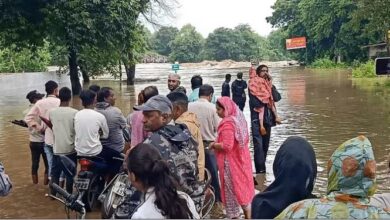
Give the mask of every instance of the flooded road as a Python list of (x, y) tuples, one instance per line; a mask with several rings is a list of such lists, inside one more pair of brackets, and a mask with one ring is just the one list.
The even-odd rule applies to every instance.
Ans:
[[(316, 194), (322, 194), (326, 189), (326, 162), (335, 149), (343, 142), (358, 135), (366, 135), (372, 143), (377, 162), (378, 178), (378, 188), (382, 191), (389, 191), (388, 172), (386, 164), (390, 150), (390, 104), (380, 91), (363, 89), (361, 85), (350, 79), (346, 71), (312, 71), (299, 68), (271, 68), (271, 73), (274, 78), (274, 83), (282, 94), (282, 100), (277, 104), (278, 112), (283, 119), (283, 124), (273, 127), (269, 155), (267, 159), (267, 174), (265, 180), (266, 186), (273, 180), (272, 165), (275, 154), (283, 141), (291, 135), (299, 135), (308, 139), (315, 149), (319, 172), (315, 188)], [(50, 79), (58, 81), (61, 86), (70, 86), (69, 76), (50, 73), (26, 73), (20, 74), (0, 75), (0, 146), (0, 160), (4, 163), (6, 170), (14, 184), (13, 192), (7, 197), (0, 199), (0, 218), (67, 218), (62, 205), (43, 196), (48, 188), (42, 185), (43, 169), (40, 169), (40, 182), (37, 186), (32, 184), (30, 174), (31, 166), (30, 151), (28, 145), (28, 134), (26, 129), (12, 124), (8, 121), (23, 118), (22, 111), (28, 107), (28, 102), (25, 98), (28, 91), (35, 89), (43, 93), (45, 82)], [(158, 81), (150, 83), (140, 83), (134, 86), (127, 86), (116, 81), (96, 80), (91, 83), (103, 86), (111, 86), (116, 92), (117, 99), (116, 104), (126, 117), (136, 102), (136, 94), (147, 85), (156, 85), (162, 95), (168, 93), (166, 81), (170, 66), (165, 64), (158, 65), (141, 65), (137, 67), (137, 78), (145, 79), (159, 77)], [(180, 71), (182, 78), (182, 84), (190, 92), (190, 79), (193, 74), (200, 74), (204, 78), (204, 82), (215, 86), (216, 94), (220, 95), (224, 74), (231, 73), (235, 80), (235, 74), (241, 70), (235, 69), (188, 68)], [(73, 101), (73, 107), (80, 109), (80, 102), (76, 97)], [(87, 218), (98, 218), (99, 214), (96, 212), (87, 214)], [(249, 111), (247, 105), (244, 114), (249, 120)], [(242, 69), (244, 73), (247, 79), (247, 69)]]

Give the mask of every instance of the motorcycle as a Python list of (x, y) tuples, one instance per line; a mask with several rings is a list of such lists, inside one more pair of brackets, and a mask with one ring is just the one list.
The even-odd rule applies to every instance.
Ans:
[(85, 205), (86, 211), (88, 212), (92, 210), (96, 205), (98, 196), (103, 189), (104, 188), (105, 180), (104, 176), (107, 170), (107, 166), (105, 162), (101, 160), (94, 158), (89, 158), (83, 157), (79, 159), (80, 170), (75, 180), (74, 184), (79, 190), (81, 195), (82, 201)]
[[(46, 196), (50, 197), (64, 204), (65, 205), (65, 209), (67, 216), (68, 219), (71, 219), (70, 212), (71, 211), (77, 212), (76, 213), (75, 219), (85, 219), (86, 211), (84, 203), (82, 201), (82, 195), (79, 190), (77, 186), (74, 188), (76, 188), (76, 192), (72, 194), (70, 194), (62, 188), (56, 184), (54, 183), (50, 183), (50, 186), (54, 193), (55, 194), (46, 194)], [(63, 156), (60, 156), (61, 161), (64, 167), (65, 167), (64, 171), (68, 175), (75, 176), (76, 168), (76, 164), (71, 160), (67, 157)], [(56, 195), (59, 195), (63, 198), (61, 198)]]
[[(105, 177), (109, 170), (109, 166), (103, 159), (96, 157), (79, 157), (80, 170), (76, 179), (75, 184), (81, 192), (82, 196), (82, 200), (85, 204), (85, 207), (88, 212), (95, 208), (99, 200), (99, 196), (103, 190), (105, 190), (106, 179)], [(123, 128), (123, 136), (126, 142), (130, 142), (130, 136), (128, 128)], [(123, 163), (126, 154), (121, 153), (120, 157), (113, 157), (112, 159), (120, 161)], [(115, 177), (110, 183), (117, 178)], [(119, 190), (115, 192), (120, 193)]]
[[(104, 189), (99, 197), (99, 200), (102, 204), (101, 214), (102, 218), (129, 219), (131, 215), (136, 209), (140, 203), (141, 193), (132, 186), (130, 182), (126, 171), (123, 171), (115, 177)], [(211, 185), (211, 175), (209, 171), (205, 168), (205, 178), (204, 183), (205, 187), (204, 194), (205, 198), (202, 207), (197, 210), (200, 215), (203, 219), (208, 217), (208, 215), (212, 208), (215, 202), (215, 195), (214, 190)]]

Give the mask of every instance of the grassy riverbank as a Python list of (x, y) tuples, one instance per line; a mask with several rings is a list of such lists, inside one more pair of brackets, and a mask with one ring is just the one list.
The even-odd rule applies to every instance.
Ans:
[[(333, 61), (328, 58), (323, 58), (315, 60), (312, 64), (311, 63), (308, 67), (308, 68), (313, 69), (351, 69), (352, 71), (352, 77), (355, 78), (375, 78), (377, 77), (375, 73), (375, 64), (373, 60), (370, 60), (364, 63), (356, 62), (350, 63), (352, 64), (342, 63), (337, 63)], [(377, 82), (379, 82), (383, 81), (382, 79)]]

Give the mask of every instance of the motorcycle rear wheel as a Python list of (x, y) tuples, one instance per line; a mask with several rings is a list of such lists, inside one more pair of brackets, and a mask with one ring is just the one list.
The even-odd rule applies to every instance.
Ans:
[(98, 176), (93, 176), (87, 190), (84, 193), (82, 200), (85, 205), (85, 208), (87, 212), (89, 212), (93, 210), (97, 205), (98, 201), (98, 197), (103, 189), (104, 185), (104, 180), (102, 177)]

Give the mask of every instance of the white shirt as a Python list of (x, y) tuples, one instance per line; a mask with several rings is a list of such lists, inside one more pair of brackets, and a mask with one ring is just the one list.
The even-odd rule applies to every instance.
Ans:
[(199, 122), (200, 124), (200, 128), (202, 136), (203, 141), (214, 141), (216, 140), (217, 132), (218, 125), (221, 119), (219, 117), (216, 112), (216, 106), (208, 101), (208, 100), (201, 98), (198, 101), (189, 103), (188, 110), (190, 112), (192, 112), (196, 114)]
[[(107, 138), (109, 133), (109, 127), (108, 129), (106, 118), (100, 113), (90, 109), (84, 109), (76, 113), (75, 118), (75, 148), (78, 156), (95, 156), (99, 154), (102, 150), (102, 145), (99, 138)], [(103, 134), (102, 136), (98, 135), (101, 128)]]
[[(163, 216), (160, 211), (154, 203), (156, 199), (156, 196), (154, 191), (154, 187), (150, 187), (145, 195), (145, 200), (137, 209), (132, 216), (132, 219), (165, 219), (168, 217)], [(195, 219), (200, 219), (200, 217), (196, 210), (195, 204), (194, 203), (190, 196), (183, 192), (179, 191), (178, 192), (179, 196), (187, 201), (187, 203), (188, 207), (192, 214), (194, 220)]]
[(52, 129), (54, 136), (54, 140), (53, 151), (55, 155), (64, 154), (64, 155), (72, 153), (75, 151), (75, 145), (74, 147), (75, 137), (74, 120), (75, 116), (78, 111), (76, 109), (69, 107), (58, 107), (53, 109), (49, 110), (49, 119), (53, 125)]

